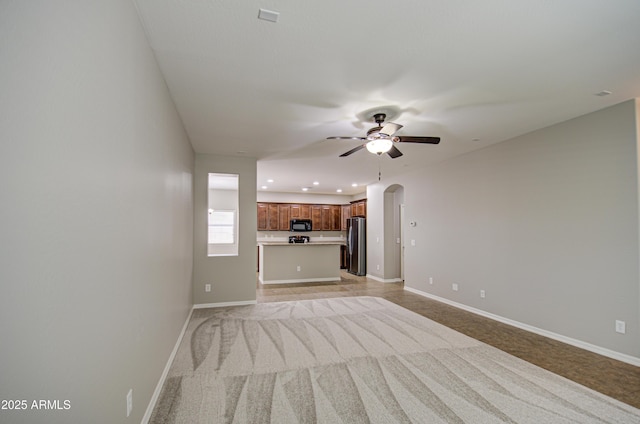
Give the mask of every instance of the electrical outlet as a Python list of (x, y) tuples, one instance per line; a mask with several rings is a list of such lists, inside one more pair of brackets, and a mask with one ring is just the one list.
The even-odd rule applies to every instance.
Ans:
[(485, 290), (480, 290), (480, 296), (481, 298), (485, 298)]
[(299, 264), (297, 267), (297, 271), (300, 272), (301, 271), (301, 267)]
[(615, 331), (618, 333), (625, 334), (626, 332), (626, 322), (618, 320), (616, 320), (615, 323)]
[(452, 286), (452, 290), (454, 291), (458, 291), (458, 285), (457, 283), (453, 283)]
[(133, 405), (133, 400), (132, 395), (133, 397), (132, 389), (130, 389), (127, 394), (126, 397), (126, 416), (129, 417), (132, 411)]
[(433, 277), (429, 277), (429, 284), (432, 285), (433, 285)]
[(414, 239), (413, 238), (410, 242), (411, 246), (416, 246), (416, 240)]
[(205, 284), (205, 292), (211, 292), (211, 284)]
[(376, 266), (376, 270), (380, 270), (380, 266), (378, 263)]

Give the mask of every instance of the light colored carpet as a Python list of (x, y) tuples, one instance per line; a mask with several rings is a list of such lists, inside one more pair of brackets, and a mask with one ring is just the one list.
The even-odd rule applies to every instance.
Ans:
[(383, 299), (372, 297), (350, 297), (195, 310), (151, 419), (151, 423), (506, 423), (640, 423), (640, 410), (614, 400), (459, 333)]

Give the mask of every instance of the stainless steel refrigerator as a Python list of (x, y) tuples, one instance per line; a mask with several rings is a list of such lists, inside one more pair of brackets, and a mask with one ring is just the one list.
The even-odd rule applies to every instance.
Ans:
[(347, 272), (360, 276), (366, 275), (366, 222), (365, 218), (359, 217), (355, 217), (347, 219)]

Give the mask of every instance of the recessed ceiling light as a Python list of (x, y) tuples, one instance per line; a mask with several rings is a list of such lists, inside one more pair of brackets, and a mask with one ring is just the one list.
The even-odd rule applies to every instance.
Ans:
[(265, 185), (261, 186), (262, 189), (266, 189), (269, 188)]
[(314, 185), (318, 185), (321, 184), (317, 181), (314, 181), (313, 184)]
[(342, 189), (337, 189), (336, 192), (341, 193), (342, 191)]
[(607, 90), (603, 90), (601, 91), (593, 94), (596, 96), (603, 97), (611, 94), (613, 93)]
[(272, 183), (275, 181), (272, 179), (268, 179), (267, 181), (268, 183)]
[(356, 187), (359, 185), (356, 183), (352, 183), (351, 185), (352, 187)]
[(303, 186), (302, 191), (307, 191), (311, 188), (307, 187), (304, 187)]

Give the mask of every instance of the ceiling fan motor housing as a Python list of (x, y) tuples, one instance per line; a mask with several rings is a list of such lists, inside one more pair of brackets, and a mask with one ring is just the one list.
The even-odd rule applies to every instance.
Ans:
[(382, 113), (378, 113), (372, 116), (374, 120), (378, 125), (379, 126), (383, 123), (386, 117), (386, 114)]

